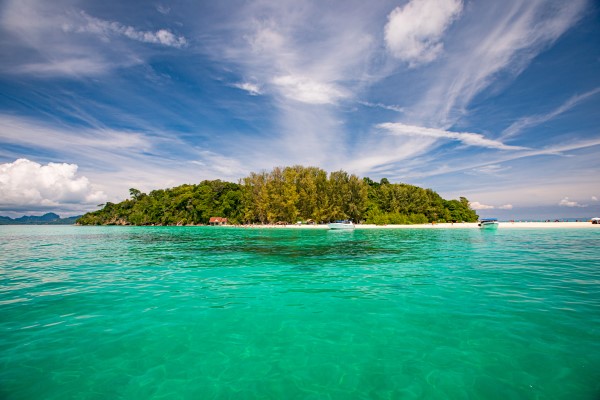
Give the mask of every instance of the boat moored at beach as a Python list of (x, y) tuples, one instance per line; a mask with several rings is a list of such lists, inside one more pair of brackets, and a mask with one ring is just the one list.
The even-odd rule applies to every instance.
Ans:
[(354, 229), (355, 227), (354, 223), (352, 221), (346, 220), (339, 220), (328, 224), (329, 229), (334, 230), (343, 230)]
[(496, 218), (486, 218), (484, 219), (480, 219), (478, 223), (478, 226), (483, 229), (497, 229), (497, 228), (499, 224)]

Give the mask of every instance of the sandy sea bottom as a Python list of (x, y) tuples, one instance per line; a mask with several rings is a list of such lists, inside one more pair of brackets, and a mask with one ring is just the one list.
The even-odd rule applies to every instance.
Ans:
[(492, 232), (473, 229), (424, 229), (332, 231), (321, 230), (209, 228), (204, 227), (0, 227), (0, 399), (162, 399), (185, 398), (218, 399), (396, 399), (400, 398), (507, 399), (596, 399), (600, 397), (600, 238), (600, 229), (500, 229)]

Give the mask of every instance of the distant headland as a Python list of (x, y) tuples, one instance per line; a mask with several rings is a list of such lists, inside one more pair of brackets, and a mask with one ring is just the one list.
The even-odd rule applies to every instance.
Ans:
[(0, 225), (71, 225), (75, 224), (76, 220), (82, 216), (77, 216), (62, 218), (57, 214), (51, 212), (40, 216), (29, 216), (25, 215), (14, 219), (6, 216), (0, 216)]

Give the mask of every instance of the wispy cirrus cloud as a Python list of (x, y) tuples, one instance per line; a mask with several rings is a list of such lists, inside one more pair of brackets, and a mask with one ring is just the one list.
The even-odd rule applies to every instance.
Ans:
[(438, 139), (447, 139), (457, 141), (468, 146), (474, 146), (500, 150), (525, 150), (525, 147), (507, 145), (499, 141), (487, 138), (481, 134), (465, 132), (456, 132), (439, 129), (416, 126), (399, 123), (383, 123), (378, 125), (379, 128), (386, 130), (395, 135), (412, 136), (420, 136)]
[(503, 165), (497, 164), (491, 164), (487, 165), (484, 165), (473, 169), (475, 172), (494, 176), (494, 175), (498, 175), (511, 169), (511, 167), (501, 166)]
[(389, 105), (381, 103), (375, 103), (363, 101), (359, 101), (359, 105), (360, 104), (367, 107), (375, 108), (379, 108), (387, 110), (394, 111), (398, 113), (404, 113), (406, 109), (402, 107), (395, 105)]
[(102, 75), (120, 67), (129, 67), (143, 63), (145, 56), (129, 44), (133, 42), (149, 43), (165, 47), (182, 48), (188, 44), (188, 40), (182, 35), (178, 35), (166, 28), (159, 28), (155, 30), (144, 30), (112, 20), (108, 20), (94, 17), (84, 11), (74, 8), (72, 4), (61, 1), (51, 3), (34, 0), (7, 0), (0, 9), (0, 17), (3, 33), (9, 41), (11, 49), (11, 57), (3, 59), (0, 63), (0, 67), (3, 71), (15, 74), (27, 74), (39, 77), (54, 76), (80, 77)]
[(553, 119), (570, 110), (578, 104), (592, 97), (600, 92), (600, 88), (596, 88), (582, 94), (576, 95), (572, 97), (555, 109), (545, 114), (529, 116), (521, 118), (512, 124), (502, 132), (501, 139), (507, 139), (515, 136), (524, 130), (544, 123)]
[(170, 13), (171, 9), (169, 6), (161, 4), (159, 4), (156, 6), (156, 10), (160, 13), (164, 15), (168, 15)]
[(239, 82), (232, 85), (237, 88), (245, 91), (254, 96), (262, 94), (262, 91), (260, 86), (254, 83), (248, 82)]
[(505, 79), (509, 76), (516, 76), (526, 68), (534, 57), (555, 41), (577, 22), (585, 10), (586, 0), (576, 0), (565, 2), (558, 0), (545, 1), (532, 0), (527, 2), (517, 1), (508, 1), (491, 5), (483, 3), (472, 4), (469, 13), (465, 13), (461, 19), (464, 28), (457, 31), (448, 45), (452, 49), (447, 52), (444, 64), (437, 67), (434, 72), (437, 77), (431, 81), (424, 97), (416, 104), (414, 108), (422, 123), (427, 122), (432, 125), (445, 126), (453, 124), (459, 117), (463, 116), (474, 97), (495, 82), (497, 75), (502, 72), (506, 74)]
[[(412, 93), (411, 105), (402, 107), (403, 112), (396, 121), (379, 123), (375, 126), (404, 137), (428, 139), (431, 150), (443, 139), (458, 142), (468, 147), (476, 147), (488, 150), (503, 150), (503, 155), (497, 159), (524, 157), (526, 153), (533, 155), (537, 150), (507, 143), (497, 133), (483, 134), (467, 132), (457, 132), (451, 127), (468, 115), (471, 103), (476, 96), (480, 95), (501, 77), (506, 80), (517, 75), (524, 70), (534, 57), (550, 45), (579, 20), (586, 5), (586, 0), (577, 0), (567, 3), (556, 1), (547, 2), (532, 0), (531, 2), (511, 1), (496, 3), (492, 6), (479, 3), (471, 3), (463, 8), (462, 2), (442, 2), (434, 19), (418, 18), (411, 19), (407, 16), (416, 15), (432, 6), (435, 2), (411, 2), (392, 11), (385, 29), (387, 50), (392, 51), (393, 44), (389, 40), (394, 20), (406, 22), (398, 28), (398, 50), (405, 49), (394, 56), (408, 63), (420, 78), (419, 90)], [(441, 157), (446, 161), (438, 167), (432, 169), (428, 160), (426, 170), (447, 173), (462, 164), (456, 156), (445, 153), (432, 162), (436, 165)], [(444, 63), (427, 63), (442, 54), (443, 45)], [(411, 175), (418, 175), (419, 165), (418, 161)], [(404, 85), (415, 86), (413, 81), (402, 81)], [(415, 34), (409, 34), (410, 29), (415, 29)], [(418, 27), (419, 22), (427, 27)], [(451, 27), (452, 35), (447, 35)], [(421, 149), (416, 155), (424, 153)], [(400, 143), (403, 148), (408, 144)], [(421, 157), (421, 163), (427, 159)]]
[[(35, 122), (24, 118), (0, 114), (0, 143), (8, 143), (31, 147), (41, 147), (52, 150), (79, 151), (90, 149), (98, 151), (112, 152), (130, 151), (134, 149), (141, 151), (149, 151), (152, 145), (150, 140), (141, 133), (121, 131), (117, 131), (110, 129), (59, 129)], [(40, 140), (40, 138), (47, 138), (47, 140)]]
[[(300, 3), (289, 1), (273, 2), (259, 1), (247, 3), (234, 11), (236, 17), (248, 22), (244, 24), (225, 25), (222, 29), (228, 31), (225, 40), (212, 41), (207, 51), (234, 66), (241, 76), (252, 76), (253, 82), (269, 100), (274, 112), (273, 124), (274, 132), (269, 139), (269, 144), (280, 146), (270, 157), (276, 159), (286, 157), (287, 162), (314, 163), (321, 159), (326, 163), (323, 167), (339, 168), (334, 155), (341, 149), (348, 147), (347, 136), (340, 114), (343, 105), (354, 100), (357, 92), (364, 81), (371, 79), (369, 73), (373, 54), (380, 51), (375, 40), (379, 27), (376, 23), (382, 7), (368, 7), (361, 2), (324, 4), (312, 1)], [(239, 40), (228, 40), (230, 36)]]
[(159, 44), (164, 46), (180, 48), (185, 46), (188, 42), (184, 36), (174, 34), (167, 29), (159, 29), (155, 31), (146, 31), (137, 29), (131, 26), (124, 25), (118, 22), (105, 20), (93, 17), (83, 11), (71, 15), (71, 19), (61, 25), (63, 32), (85, 33), (92, 34), (107, 39), (112, 36), (122, 36), (134, 40), (146, 43)]

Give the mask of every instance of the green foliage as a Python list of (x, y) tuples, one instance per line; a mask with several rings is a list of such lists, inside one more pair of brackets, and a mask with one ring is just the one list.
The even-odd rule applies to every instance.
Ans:
[(392, 184), (384, 177), (378, 184), (367, 177), (363, 179), (341, 170), (330, 173), (315, 167), (296, 166), (278, 167), (269, 172), (252, 173), (237, 184), (218, 180), (204, 181), (197, 185), (184, 185), (164, 190), (155, 190), (147, 194), (133, 188), (129, 189), (131, 198), (117, 204), (107, 202), (103, 209), (85, 214), (77, 222), (83, 225), (171, 225), (206, 224), (213, 215), (228, 218), (230, 223), (292, 223), (310, 220), (321, 223), (339, 219), (351, 219), (356, 222), (365, 222), (375, 224), (418, 224), (432, 222), (461, 221), (472, 222), (477, 220), (477, 214), (469, 208), (468, 200), (462, 197), (458, 200), (444, 200), (434, 191), (406, 184)]
[(469, 208), (467, 200), (461, 197), (461, 201), (453, 200), (447, 201), (443, 199), (434, 191), (406, 184), (391, 184), (384, 177), (378, 185), (366, 177), (364, 181), (369, 183), (368, 205), (365, 217), (367, 223), (382, 225), (387, 224), (418, 224), (432, 222), (462, 221), (473, 222), (477, 220), (477, 214)]
[(245, 204), (244, 221), (250, 223), (273, 223), (280, 222), (293, 223), (299, 220), (303, 221), (310, 220), (318, 222), (326, 222), (337, 219), (352, 219), (359, 222), (366, 206), (367, 194), (367, 185), (355, 175), (350, 175), (343, 171), (332, 172), (328, 177), (325, 171), (315, 167), (294, 166), (282, 168), (278, 167), (269, 172), (253, 173), (243, 180), (245, 191)]
[(478, 216), (474, 210), (470, 209), (468, 200), (464, 197), (460, 197), (460, 200), (444, 200), (444, 204), (445, 208), (449, 211), (449, 217), (445, 220), (452, 221), (476, 221), (478, 218)]
[(79, 219), (78, 223), (84, 225), (172, 225), (207, 224), (211, 216), (219, 216), (226, 217), (232, 223), (238, 223), (242, 221), (242, 202), (243, 194), (241, 185), (232, 183), (217, 180), (213, 181), (204, 181), (197, 185), (183, 185), (170, 189), (153, 191), (146, 195), (135, 188), (130, 190), (132, 199), (124, 201), (118, 204), (106, 203), (103, 209), (86, 214)]

